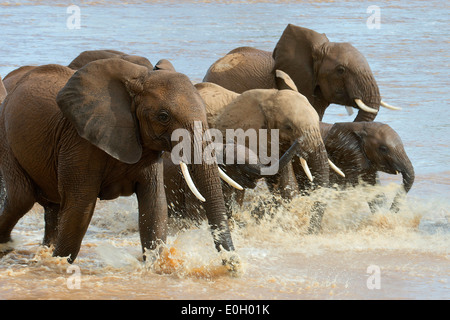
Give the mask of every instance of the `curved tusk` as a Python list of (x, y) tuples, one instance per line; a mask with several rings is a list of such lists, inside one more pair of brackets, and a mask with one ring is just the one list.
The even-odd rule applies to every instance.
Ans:
[(356, 99), (354, 100), (360, 109), (367, 112), (377, 114), (378, 112), (378, 110), (371, 108), (366, 105), (365, 105), (363, 101), (359, 99)]
[(305, 173), (311, 182), (312, 180), (313, 182), (313, 177), (307, 164), (306, 160), (302, 157), (300, 157), (300, 161), (302, 166)]
[(393, 110), (402, 110), (402, 108), (393, 106), (388, 104), (383, 101), (380, 102), (381, 106), (382, 106), (388, 109)]
[(180, 162), (180, 165), (182, 172), (183, 175), (189, 188), (192, 192), (200, 201), (205, 202), (206, 200), (200, 193), (196, 187), (195, 186), (189, 173), (187, 166), (184, 162)]
[(332, 162), (329, 158), (328, 160), (329, 164), (332, 169), (337, 173), (343, 177), (345, 177), (345, 174)]
[(218, 167), (220, 178), (222, 179), (226, 182), (231, 186), (239, 190), (243, 190), (242, 186), (241, 186), (227, 175), (219, 168)]

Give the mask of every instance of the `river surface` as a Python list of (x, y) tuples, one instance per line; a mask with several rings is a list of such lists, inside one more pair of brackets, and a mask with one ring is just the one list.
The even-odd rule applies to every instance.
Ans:
[[(72, 2), (50, 1), (0, 1), (0, 73), (2, 77), (19, 66), (55, 63), (66, 65), (83, 50), (113, 49), (147, 57), (154, 64), (161, 58), (169, 59), (178, 71), (187, 74), (193, 82), (200, 82), (209, 66), (220, 57), (238, 46), (250, 46), (272, 51), (287, 24), (291, 23), (325, 33), (331, 41), (350, 42), (365, 55), (376, 77), (384, 100), (393, 105), (402, 107), (402, 111), (381, 110), (376, 120), (387, 123), (399, 133), (416, 171), (416, 182), (396, 215), (383, 208), (371, 215), (366, 200), (378, 192), (384, 192), (390, 200), (401, 185), (401, 176), (380, 175), (381, 185), (373, 188), (364, 187), (328, 194), (322, 234), (307, 235), (309, 198), (297, 197), (288, 206), (270, 205), (271, 196), (262, 184), (247, 193), (244, 208), (235, 209), (232, 234), (242, 265), (237, 275), (229, 275), (221, 266), (221, 258), (215, 250), (207, 226), (181, 228), (176, 221), (171, 221), (166, 253), (147, 263), (143, 263), (137, 227), (137, 206), (135, 198), (120, 198), (115, 201), (99, 202), (74, 266), (69, 266), (65, 260), (51, 257), (51, 251), (40, 246), (44, 225), (42, 210), (38, 205), (19, 222), (13, 232), (15, 250), (0, 259), (0, 299), (286, 299), (450, 299), (450, 168), (449, 71), (450, 33), (448, 1), (160, 1), (72, 1), (79, 7), (79, 30), (68, 7)], [(342, 106), (333, 105), (323, 117), (326, 122), (353, 121)], [(262, 221), (255, 221), (250, 213), (257, 207), (270, 213)], [(379, 20), (370, 17), (379, 13)]]

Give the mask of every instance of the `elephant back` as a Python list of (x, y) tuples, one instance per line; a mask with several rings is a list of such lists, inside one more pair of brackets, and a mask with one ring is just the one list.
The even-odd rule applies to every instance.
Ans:
[(275, 88), (275, 81), (273, 72), (274, 66), (274, 62), (271, 52), (261, 50), (250, 47), (241, 47), (233, 50), (223, 57), (218, 60), (210, 66), (202, 82), (210, 82), (215, 83), (229, 90), (239, 93), (252, 89), (266, 89)]

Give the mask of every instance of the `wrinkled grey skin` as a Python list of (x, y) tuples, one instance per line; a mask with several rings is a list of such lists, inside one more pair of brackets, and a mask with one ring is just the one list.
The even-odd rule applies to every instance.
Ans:
[[(236, 48), (214, 63), (208, 70), (203, 80), (205, 82), (213, 82), (238, 93), (257, 88), (282, 88), (277, 82), (275, 75), (275, 70), (281, 70), (289, 74), (297, 87), (299, 92), (306, 97), (322, 119), (326, 109), (331, 104), (338, 104), (359, 109), (354, 100), (359, 98), (368, 106), (374, 109), (379, 110), (381, 100), (378, 86), (368, 63), (363, 55), (349, 43), (330, 42), (326, 36), (312, 30), (288, 24), (272, 53), (249, 47)], [(373, 121), (377, 115), (360, 109), (355, 121)]]

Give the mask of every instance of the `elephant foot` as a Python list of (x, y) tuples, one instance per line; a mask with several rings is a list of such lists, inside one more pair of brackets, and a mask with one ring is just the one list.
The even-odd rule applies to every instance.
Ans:
[(325, 208), (325, 204), (324, 204), (320, 202), (315, 202), (312, 209), (312, 214), (310, 220), (310, 224), (308, 228), (308, 234), (317, 234), (321, 231), (322, 227), (322, 220)]
[(10, 241), (4, 243), (0, 243), (0, 258), (1, 258), (14, 250), (14, 243), (11, 239)]
[(231, 275), (235, 277), (239, 277), (243, 272), (243, 268), (242, 263), (240, 258), (236, 253), (232, 253), (228, 252), (229, 253), (224, 253), (228, 256), (222, 258), (222, 262), (225, 267)]
[(310, 226), (308, 228), (308, 234), (318, 234), (321, 230), (321, 226), (316, 223), (310, 223)]

